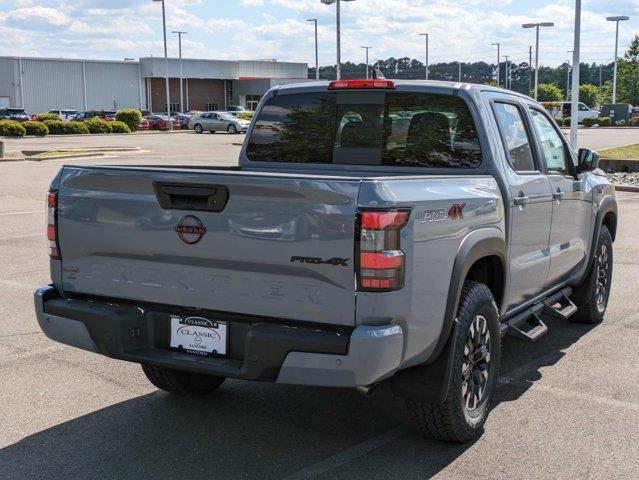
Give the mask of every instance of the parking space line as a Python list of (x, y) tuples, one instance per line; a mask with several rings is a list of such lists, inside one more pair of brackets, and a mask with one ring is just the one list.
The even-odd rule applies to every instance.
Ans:
[(26, 238), (38, 237), (40, 236), (44, 237), (44, 234), (40, 233), (35, 233), (37, 234), (32, 234), (24, 235), (9, 237), (0, 237), (0, 241), (6, 240), (10, 240)]
[(30, 214), (40, 213), (44, 214), (45, 213), (44, 208), (40, 210), (32, 211), (16, 212), (0, 213), (0, 217), (5, 216), (25, 215)]
[(399, 438), (405, 434), (405, 429), (397, 428), (373, 437), (350, 448), (308, 467), (298, 471), (285, 478), (285, 480), (297, 480), (314, 478), (325, 473), (359, 458)]

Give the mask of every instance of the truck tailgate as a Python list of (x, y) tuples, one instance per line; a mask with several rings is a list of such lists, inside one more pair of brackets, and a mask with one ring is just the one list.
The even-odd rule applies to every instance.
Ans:
[(355, 325), (354, 232), (360, 179), (216, 170), (171, 169), (131, 167), (65, 167), (61, 174), (58, 195), (58, 235), (62, 261), (62, 290), (69, 292), (186, 307), (338, 325)]

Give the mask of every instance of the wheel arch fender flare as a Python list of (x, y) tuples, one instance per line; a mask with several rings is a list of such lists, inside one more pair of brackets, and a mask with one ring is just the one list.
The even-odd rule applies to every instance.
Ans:
[(590, 247), (588, 260), (584, 265), (583, 269), (579, 273), (578, 278), (581, 283), (588, 274), (593, 263), (596, 251), (596, 248), (602, 226), (606, 218), (610, 214), (611, 220), (610, 231), (613, 241), (615, 240), (618, 221), (618, 207), (615, 197), (611, 195), (606, 195), (601, 201), (598, 206), (594, 223)]
[(440, 403), (444, 401), (450, 380), (450, 370), (454, 353), (454, 330), (456, 326), (455, 318), (464, 282), (471, 268), (477, 261), (487, 257), (498, 257), (502, 265), (502, 280), (503, 290), (507, 291), (507, 266), (508, 250), (502, 231), (496, 228), (482, 228), (471, 232), (463, 239), (459, 247), (453, 266), (442, 329), (435, 347), (428, 360), (423, 364), (398, 372), (392, 379), (393, 390), (397, 395), (407, 398), (412, 398), (426, 400), (432, 403)]

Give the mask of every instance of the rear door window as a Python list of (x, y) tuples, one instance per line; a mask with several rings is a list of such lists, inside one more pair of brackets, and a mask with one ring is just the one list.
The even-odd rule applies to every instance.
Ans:
[(372, 165), (443, 168), (476, 168), (482, 163), (482, 155), (477, 130), (467, 105), (457, 96), (439, 94), (369, 91), (365, 92), (343, 91), (277, 95), (269, 100), (258, 114), (248, 146), (247, 155), (251, 161), (271, 162)]
[(512, 168), (517, 172), (529, 172), (536, 171), (529, 135), (524, 122), (521, 110), (518, 106), (510, 103), (494, 102), (494, 109), (502, 139), (506, 148), (508, 161)]

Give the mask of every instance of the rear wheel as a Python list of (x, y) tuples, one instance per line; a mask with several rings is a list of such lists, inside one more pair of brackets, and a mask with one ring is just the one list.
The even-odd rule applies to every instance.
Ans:
[(198, 124), (196, 124), (195, 123), (194, 128), (195, 133), (199, 134), (203, 133), (203, 129), (202, 125)]
[(478, 437), (482, 432), (495, 392), (501, 349), (501, 344), (498, 311), (491, 292), (486, 285), (468, 280), (464, 285), (460, 299), (457, 315), (457, 324), (453, 330), (454, 340), (454, 355), (451, 367), (450, 381), (445, 401), (440, 404), (431, 404), (424, 401), (409, 399), (407, 405), (410, 417), (422, 435), (444, 441), (463, 443)]
[(226, 378), (189, 372), (154, 366), (146, 364), (141, 364), (142, 368), (147, 378), (154, 386), (167, 392), (183, 396), (198, 396), (208, 394), (220, 386)]
[(227, 129), (227, 132), (230, 134), (237, 134), (237, 127), (236, 129), (235, 125), (229, 125)]
[(575, 289), (573, 296), (573, 300), (578, 309), (574, 316), (570, 318), (573, 321), (583, 323), (598, 323), (602, 321), (606, 310), (610, 293), (613, 265), (613, 258), (612, 237), (607, 227), (602, 224), (592, 264), (589, 274), (581, 285)]

